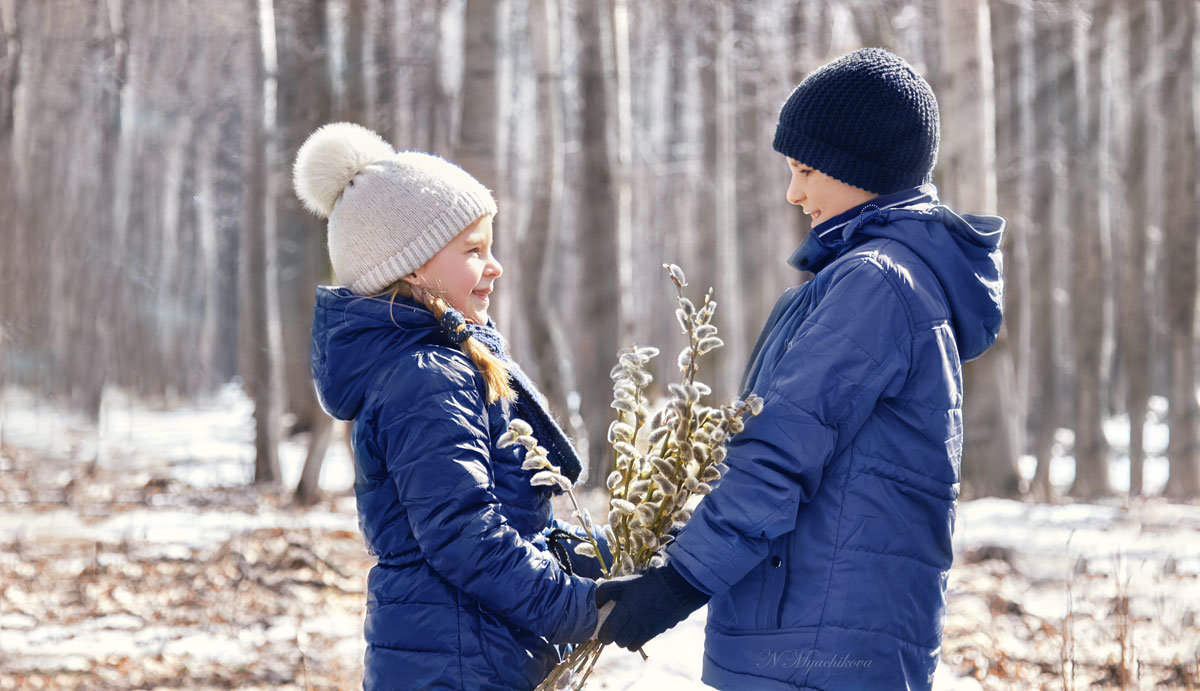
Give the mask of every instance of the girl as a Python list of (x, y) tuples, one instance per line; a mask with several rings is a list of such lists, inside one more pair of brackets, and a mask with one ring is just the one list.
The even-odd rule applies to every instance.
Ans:
[[(560, 524), (551, 517), (550, 488), (530, 485), (531, 471), (521, 470), (524, 451), (518, 444), (501, 449), (495, 445), (514, 417), (527, 421), (555, 464), (574, 482), (582, 467), (569, 442), (546, 411), (540, 393), (505, 355), (501, 338), (487, 316), (490, 295), (503, 269), (491, 253), (495, 201), (488, 190), (459, 167), (427, 153), (394, 151), (379, 135), (357, 125), (339, 122), (319, 128), (298, 151), (294, 173), (295, 192), (309, 210), (328, 219), (328, 244), (333, 271), (344, 287), (318, 287), (313, 327), (312, 370), (323, 408), (337, 419), (351, 420), (359, 521), (369, 549), (378, 559), (368, 578), (364, 688), (530, 689), (537, 685), (560, 658), (553, 644), (585, 641), (597, 626), (595, 583), (564, 568), (545, 549), (545, 534)], [(597, 567), (578, 557), (577, 570), (595, 575)]]

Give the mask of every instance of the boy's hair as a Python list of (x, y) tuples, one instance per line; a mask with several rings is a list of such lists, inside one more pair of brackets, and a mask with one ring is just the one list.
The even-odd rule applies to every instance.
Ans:
[[(487, 401), (489, 405), (502, 399), (515, 400), (517, 395), (511, 383), (508, 364), (495, 355), (489, 348), (474, 337), (468, 336), (462, 342), (460, 347), (470, 358), (484, 378), (487, 390)], [(389, 307), (394, 309), (396, 296), (403, 296), (421, 302), (431, 311), (436, 319), (440, 321), (448, 308), (448, 304), (443, 297), (429, 290), (416, 291), (406, 281), (398, 280), (383, 291), (382, 295), (387, 296), (389, 300)]]
[(907, 61), (882, 48), (863, 48), (823, 65), (807, 76), (794, 90), (781, 109), (773, 144), (776, 151), (845, 183), (880, 195), (930, 182), (937, 156), (940, 134), (938, 104), (930, 85)]

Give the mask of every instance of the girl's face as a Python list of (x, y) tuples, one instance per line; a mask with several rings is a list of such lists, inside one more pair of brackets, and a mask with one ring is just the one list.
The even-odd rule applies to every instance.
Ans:
[(801, 206), (804, 212), (810, 216), (812, 226), (816, 226), (822, 222), (878, 196), (874, 193), (842, 182), (789, 157), (785, 157), (791, 172), (791, 180), (786, 193), (787, 201), (794, 205)]
[(415, 287), (431, 290), (445, 298), (450, 305), (460, 311), (470, 321), (486, 325), (489, 299), (495, 281), (502, 273), (502, 267), (492, 254), (492, 216), (485, 215), (460, 232), (455, 238), (405, 280)]

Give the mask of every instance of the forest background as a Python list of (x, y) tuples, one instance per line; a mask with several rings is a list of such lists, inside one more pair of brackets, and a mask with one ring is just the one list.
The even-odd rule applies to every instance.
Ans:
[[(289, 182), (296, 148), (321, 123), (348, 119), (375, 129), (398, 147), (432, 151), (459, 163), (497, 192), (496, 250), (505, 267), (491, 313), (602, 478), (613, 361), (631, 343), (662, 348), (659, 382), (672, 380), (673, 355), (683, 344), (662, 262), (681, 264), (696, 292), (713, 286), (724, 347), (701, 374), (719, 400), (732, 397), (760, 327), (780, 292), (808, 278), (785, 263), (809, 231), (804, 215), (784, 200), (788, 169), (770, 145), (779, 106), (810, 69), (862, 45), (884, 46), (904, 56), (930, 79), (940, 101), (943, 140), (934, 183), (952, 208), (1005, 215), (1006, 321), (996, 348), (965, 367), (967, 432), (938, 689), (1194, 686), (1200, 684), (1200, 523), (1197, 418), (1198, 17), (1193, 0), (0, 0), (0, 585), (0, 688), (349, 688), (361, 683), (367, 554), (357, 527), (345, 428), (319, 411), (307, 356), (314, 286), (331, 281), (322, 222), (302, 211)], [(651, 661), (613, 651), (595, 675), (596, 689), (698, 688), (704, 611), (649, 645)], [(596, 509), (601, 490), (580, 491)]]
[[(498, 195), (497, 251), (506, 268), (492, 311), (519, 360), (541, 385), (584, 449), (602, 446), (610, 415), (608, 371), (619, 348), (635, 343), (682, 347), (661, 263), (682, 265), (696, 287), (713, 286), (725, 345), (708, 376), (719, 398), (732, 395), (763, 319), (783, 289), (805, 279), (783, 261), (808, 232), (802, 213), (785, 203), (786, 167), (770, 145), (777, 110), (796, 82), (820, 63), (862, 45), (880, 45), (902, 54), (929, 78), (940, 99), (943, 141), (934, 183), (955, 209), (1005, 215), (1006, 322), (997, 347), (966, 368), (967, 444), (963, 461), (964, 496), (1051, 496), (1050, 459), (1074, 459), (1070, 496), (1089, 499), (1123, 491), (1189, 498), (1197, 495), (1196, 303), (1197, 287), (1197, 4), (1192, 0), (761, 0), (757, 2), (589, 0), (220, 0), (0, 0), (0, 208), (3, 212), (0, 385), (27, 388), (96, 419), (108, 390), (171, 405), (194, 400), (238, 377), (257, 408), (257, 483), (277, 485), (280, 436), (311, 432), (314, 465), (332, 434), (312, 392), (308, 355), (313, 286), (331, 281), (321, 221), (304, 213), (290, 188), (290, 167), (299, 144), (321, 123), (360, 121), (400, 147), (436, 152), (463, 165)], [(1143, 421), (1163, 414), (1170, 430), (1165, 481), (1146, 487)], [(1128, 424), (1128, 473), (1112, 479), (1104, 422), (1117, 416)], [(603, 477), (608, 454), (591, 454), (593, 477)]]

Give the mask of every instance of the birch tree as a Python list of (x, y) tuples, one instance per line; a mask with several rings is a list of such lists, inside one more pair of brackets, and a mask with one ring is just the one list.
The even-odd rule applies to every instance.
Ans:
[(243, 281), (245, 289), (241, 303), (244, 309), (249, 358), (246, 365), (254, 407), (255, 435), (255, 484), (271, 486), (280, 481), (278, 449), (280, 429), (280, 373), (281, 341), (277, 279), (276, 219), (273, 178), (269, 163), (275, 160), (275, 86), (277, 69), (273, 0), (250, 0), (249, 4), (259, 32), (260, 45), (254, 56), (254, 83), (258, 88), (250, 94), (249, 120), (246, 150), (250, 158), (246, 170), (246, 236)]

